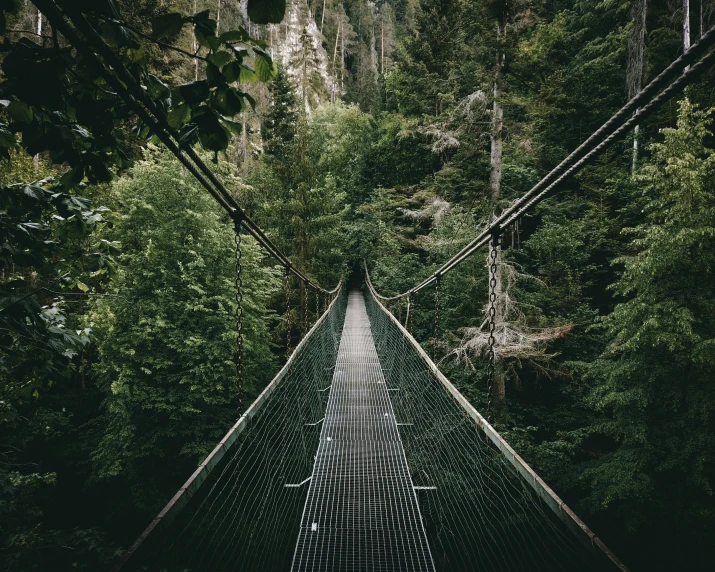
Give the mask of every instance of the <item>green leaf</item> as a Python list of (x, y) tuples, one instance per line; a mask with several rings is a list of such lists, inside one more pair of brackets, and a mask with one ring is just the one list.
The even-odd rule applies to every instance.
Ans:
[(249, 55), (249, 52), (247, 48), (243, 47), (237, 47), (233, 46), (232, 49), (233, 54), (236, 60), (243, 63), (243, 59)]
[(219, 36), (219, 42), (224, 43), (239, 42), (243, 41), (248, 40), (249, 36), (246, 30), (241, 27), (237, 30), (233, 30), (227, 31), (223, 33)]
[(241, 123), (227, 119), (222, 119), (222, 123), (227, 127), (230, 132), (236, 135), (241, 135), (243, 127)]
[(247, 65), (241, 64), (240, 67), (239, 82), (244, 83), (254, 83), (257, 79), (257, 75), (255, 70)]
[(211, 63), (207, 61), (206, 68), (206, 77), (210, 87), (215, 87), (226, 84), (225, 76), (221, 72), (218, 67)]
[(248, 0), (247, 11), (249, 17), (253, 23), (265, 25), (271, 23), (280, 23), (285, 15), (286, 5), (286, 0)]
[(60, 179), (60, 184), (66, 188), (72, 188), (78, 185), (83, 180), (84, 176), (84, 166), (78, 166), (78, 167), (71, 169), (64, 174)]
[(87, 154), (85, 157), (85, 161), (93, 179), (97, 182), (107, 182), (113, 179), (112, 173), (99, 155), (95, 154)]
[(232, 83), (238, 80), (240, 76), (241, 70), (241, 65), (237, 62), (233, 62), (223, 67), (222, 72), (228, 83)]
[(209, 86), (207, 81), (203, 80), (199, 81), (196, 81), (185, 84), (179, 87), (180, 93), (186, 103), (192, 106), (199, 105), (207, 99), (209, 95)]
[(85, 284), (82, 282), (78, 280), (76, 283), (76, 285), (82, 292), (86, 292), (85, 293), (89, 291), (89, 287)]
[(168, 85), (163, 82), (157, 77), (149, 73), (147, 80), (147, 86), (149, 94), (153, 99), (168, 99), (171, 95), (171, 91)]
[(216, 36), (217, 24), (215, 20), (211, 19), (209, 10), (205, 10), (194, 15), (191, 19), (194, 23), (194, 32), (197, 42), (202, 46), (216, 51), (220, 45), (218, 38)]
[(118, 15), (111, 21), (103, 21), (99, 23), (99, 28), (102, 38), (111, 46), (117, 48), (129, 47), (136, 48), (141, 44), (138, 35), (120, 23)]
[(277, 70), (272, 61), (269, 57), (262, 55), (257, 55), (255, 63), (255, 71), (258, 79), (265, 82), (271, 80), (277, 72)]
[(5, 127), (0, 127), (0, 147), (6, 149), (16, 147), (17, 143), (15, 136), (11, 133)]
[(140, 62), (145, 59), (146, 54), (143, 45), (139, 45), (139, 47), (135, 48), (130, 48), (126, 50), (127, 57), (133, 62), (136, 63)]
[(214, 98), (214, 104), (219, 113), (226, 116), (231, 117), (241, 112), (245, 105), (242, 98), (235, 88), (231, 88), (227, 86), (223, 86), (216, 91)]
[(20, 101), (13, 101), (7, 106), (6, 110), (10, 116), (15, 122), (22, 123), (30, 123), (33, 118), (33, 112), (26, 104)]
[(179, 143), (182, 147), (191, 145), (198, 140), (199, 132), (199, 128), (194, 124), (190, 123), (183, 126), (180, 131)]
[(229, 52), (225, 51), (220, 51), (215, 53), (211, 54), (207, 57), (208, 61), (212, 63), (216, 66), (220, 68), (233, 61), (233, 57)]
[(256, 107), (256, 102), (254, 98), (249, 94), (247, 93), (243, 93), (244, 98), (249, 102), (254, 112)]
[(228, 146), (230, 135), (227, 129), (221, 123), (215, 114), (206, 112), (195, 120), (199, 130), (199, 139), (203, 147), (207, 150), (216, 152), (225, 150)]
[(152, 19), (152, 37), (159, 39), (176, 36), (180, 33), (183, 26), (186, 21), (182, 15), (178, 13), (169, 13)]

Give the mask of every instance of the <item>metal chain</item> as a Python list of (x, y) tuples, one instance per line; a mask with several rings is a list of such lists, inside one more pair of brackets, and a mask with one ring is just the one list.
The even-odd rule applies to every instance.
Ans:
[(290, 272), (289, 267), (286, 267), (285, 280), (286, 313), (286, 329), (287, 333), (286, 335), (287, 339), (286, 344), (286, 355), (287, 359), (290, 358), (291, 352), (291, 317), (290, 294)]
[(239, 220), (234, 222), (235, 238), (235, 271), (236, 319), (236, 374), (238, 389), (238, 407), (239, 411), (243, 411), (243, 399), (244, 395), (243, 378), (243, 365), (244, 360), (243, 343), (243, 295), (242, 262), (241, 233), (242, 221)]
[(408, 302), (408, 306), (406, 319), (406, 323), (405, 325), (408, 332), (412, 334), (414, 330), (414, 308), (412, 308), (412, 296), (409, 294), (407, 298)]
[(496, 363), (495, 348), (496, 313), (497, 285), (497, 256), (500, 239), (500, 234), (497, 230), (492, 236), (492, 241), (490, 250), (489, 281), (489, 305), (488, 313), (489, 327), (488, 350), (488, 391), (487, 414), (487, 419), (491, 424), (492, 420), (493, 384), (495, 374)]
[(320, 317), (320, 294), (318, 290), (316, 290), (315, 295), (316, 311), (316, 315), (315, 320), (317, 323), (317, 321)]
[(440, 281), (440, 277), (438, 274), (435, 285), (435, 303), (434, 326), (433, 356), (433, 361), (437, 361), (437, 350), (439, 335), (439, 310), (440, 308), (439, 303)]
[(303, 285), (302, 281), (299, 285), (299, 310), (298, 315), (299, 325), (298, 323), (301, 340), (305, 333), (306, 316), (305, 291), (304, 283)]

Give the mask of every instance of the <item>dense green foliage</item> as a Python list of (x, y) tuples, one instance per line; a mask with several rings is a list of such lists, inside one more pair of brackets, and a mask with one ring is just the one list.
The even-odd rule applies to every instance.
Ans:
[[(291, 17), (278, 27), (256, 25), (281, 19), (284, 2), (249, 2), (250, 22), (234, 2), (201, 0), (122, 0), (105, 3), (127, 20), (120, 26), (99, 9), (81, 8), (190, 145), (202, 146), (238, 201), (292, 260), (327, 287), (368, 263), (378, 291), (388, 295), (409, 289), (467, 243), (497, 211), (527, 190), (627, 100), (628, 78), (639, 71), (644, 84), (683, 51), (681, 3), (648, 1), (642, 60), (633, 60), (634, 1), (494, 0), (294, 0), (285, 8)], [(3, 42), (0, 194), (0, 570), (101, 569), (143, 528), (235, 419), (237, 412), (234, 233), (226, 216), (178, 163), (148, 142), (153, 135), (69, 45), (43, 24), (31, 2), (4, 2), (9, 29)], [(715, 161), (713, 71), (641, 125), (635, 171), (631, 138), (615, 145), (504, 234), (502, 268), (506, 326), (522, 342), (501, 347), (500, 364), (506, 383), (506, 408), (496, 425), (508, 441), (633, 570), (712, 568), (715, 395), (715, 291)], [(434, 289), (421, 292), (410, 301), (410, 329), (477, 408), (487, 408), (486, 366), (478, 342), (487, 300), (486, 253), (478, 253), (440, 281), (440, 332), (434, 333)], [(296, 341), (322, 301), (292, 282), (290, 315), (286, 316), (281, 272), (255, 243), (243, 238), (245, 406), (258, 394), (283, 358), (287, 332)], [(692, 0), (692, 41), (713, 24), (713, 2)], [(495, 110), (503, 112), (500, 194), (493, 193)], [(404, 301), (391, 306), (404, 321)]]
[[(104, 295), (92, 305), (88, 318), (98, 340), (97, 383), (107, 397), (104, 407), (102, 438), (92, 456), (97, 478), (111, 479), (119, 477), (144, 486), (132, 489), (133, 502), (154, 507), (164, 479), (173, 477), (165, 470), (158, 481), (155, 474), (157, 463), (167, 463), (167, 468), (183, 456), (192, 459), (206, 456), (235, 417), (238, 404), (238, 382), (235, 369), (235, 234), (212, 199), (185, 170), (177, 171), (177, 163), (152, 151), (113, 186), (108, 201), (114, 212), (123, 212), (110, 231), (111, 238), (121, 244), (117, 275)], [(246, 239), (242, 245), (244, 326), (247, 331), (243, 382), (250, 401), (265, 386), (273, 369), (268, 328), (271, 322), (265, 308), (280, 285), (279, 274), (262, 265), (262, 255), (255, 243)], [(185, 475), (185, 464), (180, 464), (176, 480)]]

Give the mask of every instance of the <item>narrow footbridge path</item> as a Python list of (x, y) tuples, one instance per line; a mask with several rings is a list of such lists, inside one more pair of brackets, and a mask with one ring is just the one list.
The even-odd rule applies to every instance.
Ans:
[(360, 291), (352, 291), (349, 295), (344, 325), (326, 411), (293, 563), (293, 571), (387, 570), (434, 570), (425, 530), (390, 397), (391, 390), (398, 390), (387, 385), (374, 342), (363, 296)]
[(396, 317), (382, 305), (368, 281), (362, 290), (340, 291), (277, 374), (113, 569), (162, 572), (277, 571), (351, 572), (426, 571), (586, 571), (627, 569), (521, 458), (441, 372)]

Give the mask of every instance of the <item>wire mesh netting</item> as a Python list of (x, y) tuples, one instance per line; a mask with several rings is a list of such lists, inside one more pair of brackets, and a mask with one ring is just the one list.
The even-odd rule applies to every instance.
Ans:
[(514, 466), (492, 442), (430, 369), (427, 359), (368, 291), (365, 296), (367, 311), (378, 354), (390, 392), (391, 400), (424, 520), (431, 552), (438, 570), (538, 571), (571, 570), (575, 571), (613, 569), (617, 566), (599, 550), (583, 544), (516, 470)]
[(308, 489), (307, 484), (297, 486), (311, 476), (321, 428), (317, 423), (324, 415), (343, 325), (347, 298), (343, 292), (297, 350), (288, 365), (272, 384), (274, 388), (240, 434), (179, 514), (153, 531), (121, 569), (160, 572), (195, 572), (249, 570), (263, 571), (290, 570)]

